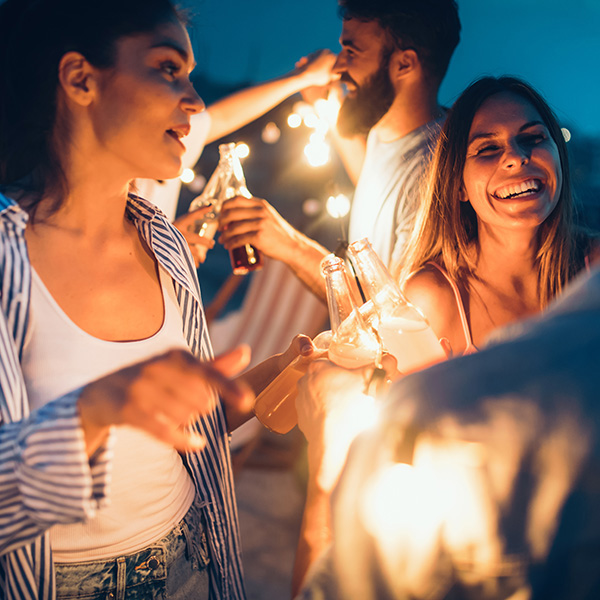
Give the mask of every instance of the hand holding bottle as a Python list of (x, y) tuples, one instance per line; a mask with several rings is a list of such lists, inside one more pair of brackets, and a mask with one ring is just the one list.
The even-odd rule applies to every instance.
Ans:
[(297, 382), (305, 373), (310, 362), (325, 355), (331, 338), (331, 331), (321, 332), (312, 342), (313, 351), (307, 355), (301, 354), (291, 361), (267, 387), (257, 396), (253, 409), (254, 414), (263, 425), (273, 432), (283, 434), (289, 432), (297, 423), (297, 417), (295, 403), (297, 392)]
[[(195, 220), (189, 227), (190, 233), (196, 235), (198, 239), (212, 240), (217, 232), (223, 204), (226, 200), (237, 197), (251, 198), (252, 196), (247, 187), (241, 163), (235, 151), (236, 143), (229, 143), (219, 145), (220, 159), (219, 164), (209, 180), (202, 194), (192, 201), (189, 210), (194, 211), (203, 207), (210, 207), (203, 215), (201, 219)], [(260, 254), (252, 245), (244, 243), (229, 246), (233, 273), (240, 275), (261, 268), (262, 262)], [(198, 253), (200, 262), (203, 262), (206, 252), (199, 248)]]

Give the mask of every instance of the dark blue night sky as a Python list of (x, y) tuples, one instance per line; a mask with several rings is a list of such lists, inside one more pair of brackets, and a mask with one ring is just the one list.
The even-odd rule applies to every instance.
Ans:
[[(563, 124), (585, 134), (600, 135), (600, 111), (597, 106), (600, 84), (600, 0), (458, 0), (463, 29), (462, 40), (455, 54), (441, 92), (440, 101), (448, 104), (472, 79), (484, 74), (513, 74), (528, 80), (542, 92), (554, 108)], [(290, 69), (299, 57), (323, 46), (337, 51), (341, 24), (337, 16), (336, 0), (252, 0), (184, 0), (183, 5), (192, 7), (195, 13), (193, 34), (198, 63), (198, 71), (222, 82), (258, 81), (278, 75)]]

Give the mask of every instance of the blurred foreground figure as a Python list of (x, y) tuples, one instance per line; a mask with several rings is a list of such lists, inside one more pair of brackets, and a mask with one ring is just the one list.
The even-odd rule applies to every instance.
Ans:
[(526, 322), (511, 332), (511, 340), (500, 342), (479, 353), (444, 363), (403, 379), (392, 388), (389, 401), (377, 427), (360, 437), (353, 446), (332, 500), (333, 541), (330, 551), (311, 567), (300, 598), (335, 598), (368, 600), (377, 598), (478, 599), (583, 599), (600, 597), (600, 524), (597, 519), (600, 407), (598, 403), (600, 346), (600, 270), (578, 279), (546, 315)]

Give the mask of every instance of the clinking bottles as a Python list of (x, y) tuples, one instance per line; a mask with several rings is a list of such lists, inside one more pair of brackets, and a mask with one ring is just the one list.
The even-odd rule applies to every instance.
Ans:
[[(407, 373), (440, 361), (446, 358), (445, 352), (423, 314), (406, 300), (399, 287), (385, 266), (372, 248), (370, 242), (365, 238), (349, 245), (348, 254), (358, 274), (361, 286), (369, 302), (360, 309), (373, 322), (386, 349), (396, 358), (399, 371)], [(371, 301), (372, 307), (368, 306)]]
[(326, 281), (327, 298), (331, 325), (333, 335), (328, 352), (329, 359), (338, 365), (347, 368), (356, 368), (368, 365), (380, 365), (382, 346), (376, 332), (366, 324), (354, 301), (345, 266), (344, 261), (332, 254), (324, 258), (321, 264), (321, 271)]
[[(381, 358), (382, 345), (375, 332), (365, 324), (352, 297), (343, 260), (332, 254), (324, 258), (321, 264), (321, 272), (326, 281), (327, 297), (332, 331), (321, 332), (313, 341), (316, 348), (314, 358), (319, 358), (327, 352), (330, 360), (340, 366), (348, 368), (365, 366), (371, 364), (379, 366)], [(287, 433), (298, 423), (295, 402), (297, 394), (297, 382), (304, 374), (306, 368), (300, 357), (291, 362), (256, 398), (253, 410), (259, 421), (269, 429), (277, 433)]]
[[(247, 188), (242, 167), (235, 150), (235, 143), (228, 143), (219, 145), (220, 158), (219, 163), (208, 182), (202, 194), (193, 200), (189, 207), (190, 211), (206, 206), (211, 205), (211, 210), (202, 218), (197, 220), (190, 229), (202, 237), (213, 239), (218, 227), (218, 220), (223, 202), (228, 199), (238, 196), (252, 197)], [(260, 254), (250, 243), (230, 251), (233, 273), (241, 275), (262, 267), (262, 259)], [(201, 258), (204, 260), (207, 250), (201, 250), (202, 254)]]

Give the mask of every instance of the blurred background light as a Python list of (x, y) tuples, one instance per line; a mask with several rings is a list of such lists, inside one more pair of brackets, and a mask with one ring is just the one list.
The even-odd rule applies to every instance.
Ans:
[(327, 199), (326, 208), (329, 215), (334, 218), (341, 218), (347, 215), (349, 212), (351, 204), (349, 198), (343, 194), (339, 194), (335, 196), (331, 196)]

